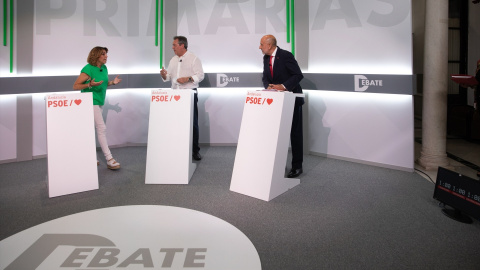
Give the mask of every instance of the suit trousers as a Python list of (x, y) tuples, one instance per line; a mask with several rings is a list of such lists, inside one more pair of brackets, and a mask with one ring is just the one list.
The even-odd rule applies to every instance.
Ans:
[(292, 169), (298, 169), (302, 168), (303, 160), (303, 130), (302, 109), (302, 105), (297, 105), (297, 103), (294, 107), (294, 111), (293, 116), (290, 137), (291, 141), (292, 159)]
[(199, 134), (198, 115), (198, 105), (197, 107), (198, 99), (198, 94), (196, 93), (194, 93), (194, 98), (193, 125), (193, 131), (192, 148), (192, 152), (194, 153), (198, 153), (200, 149), (199, 144)]

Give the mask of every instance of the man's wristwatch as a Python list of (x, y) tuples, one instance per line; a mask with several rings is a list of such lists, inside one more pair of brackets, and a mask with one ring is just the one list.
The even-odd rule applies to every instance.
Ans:
[(193, 82), (193, 78), (191, 77), (189, 77), (188, 80), (189, 82)]

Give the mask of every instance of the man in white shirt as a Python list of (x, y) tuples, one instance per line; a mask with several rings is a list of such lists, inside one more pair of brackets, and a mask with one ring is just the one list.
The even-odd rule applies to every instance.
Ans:
[(195, 160), (201, 160), (199, 141), (198, 110), (197, 103), (198, 103), (197, 88), (199, 84), (204, 78), (204, 74), (201, 62), (193, 53), (187, 51), (188, 45), (187, 37), (182, 36), (175, 36), (173, 39), (172, 48), (175, 54), (170, 61), (167, 69), (162, 68), (160, 72), (163, 81), (172, 81), (172, 89), (195, 89), (194, 100), (193, 138), (192, 149), (192, 155)]

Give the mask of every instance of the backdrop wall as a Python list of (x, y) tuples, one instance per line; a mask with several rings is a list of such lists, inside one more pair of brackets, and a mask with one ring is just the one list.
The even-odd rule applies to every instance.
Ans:
[[(124, 80), (120, 86), (126, 89), (108, 90), (105, 117), (107, 121), (109, 143), (113, 145), (145, 144), (148, 128), (148, 95), (152, 88), (169, 87), (168, 83), (162, 83), (157, 72), (172, 57), (171, 44), (173, 35), (186, 35), (189, 40), (189, 49), (202, 59), (207, 76), (199, 91), (201, 143), (218, 144), (236, 144), (243, 110), (244, 94), (247, 89), (261, 89), (262, 54), (258, 48), (260, 38), (266, 34), (275, 34), (280, 47), (293, 51), (306, 77), (302, 84), (307, 94), (308, 104), (305, 108), (306, 149), (311, 153), (401, 169), (413, 170), (413, 122), (411, 98), (413, 91), (412, 67), (411, 4), (410, 0), (369, 0), (361, 1), (311, 0), (307, 1), (241, 0), (232, 1), (192, 0), (165, 1), (164, 13), (159, 13), (160, 21), (156, 20), (156, 0), (98, 0), (92, 1), (70, 0), (14, 0), (16, 13), (13, 39), (7, 38), (9, 45), (1, 47), (0, 86), (2, 114), (0, 118), (1, 162), (18, 160), (19, 151), (24, 153), (23, 142), (31, 140), (31, 156), (46, 156), (45, 119), (43, 94), (48, 92), (69, 91), (91, 48), (98, 45), (109, 47), (108, 69), (111, 75), (120, 74)], [(31, 96), (31, 116), (17, 115), (28, 105), (24, 102), (18, 103), (21, 92)], [(18, 124), (31, 127), (30, 137), (21, 136), (15, 132)]]

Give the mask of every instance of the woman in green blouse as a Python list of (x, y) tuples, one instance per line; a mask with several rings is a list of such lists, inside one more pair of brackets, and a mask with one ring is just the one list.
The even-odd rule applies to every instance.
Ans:
[(105, 47), (101, 47), (97, 46), (92, 49), (89, 54), (87, 60), (88, 64), (84, 66), (75, 82), (73, 86), (73, 90), (81, 90), (81, 92), (92, 92), (94, 108), (94, 119), (97, 132), (97, 136), (99, 143), (107, 161), (107, 167), (110, 169), (115, 170), (120, 168), (120, 164), (113, 158), (107, 143), (106, 134), (106, 126), (102, 116), (103, 106), (105, 101), (106, 91), (108, 86), (117, 84), (122, 81), (117, 74), (113, 81), (108, 81), (108, 71), (106, 66), (108, 49)]

